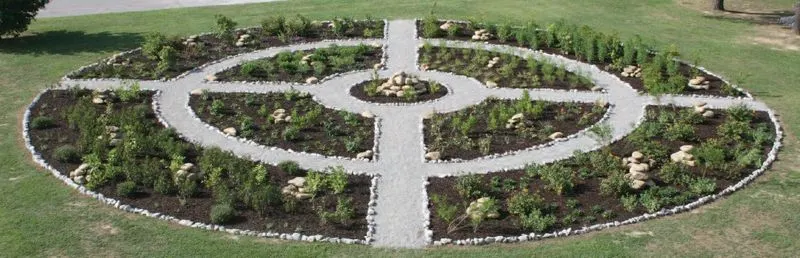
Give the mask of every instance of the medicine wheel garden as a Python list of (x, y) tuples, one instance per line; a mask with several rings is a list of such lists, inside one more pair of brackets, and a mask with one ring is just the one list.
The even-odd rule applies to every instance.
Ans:
[(776, 158), (783, 135), (775, 113), (763, 103), (697, 63), (684, 61), (674, 46), (655, 50), (638, 37), (626, 38), (563, 22), (519, 26), (427, 18), (419, 20), (388, 20), (337, 18), (330, 21), (313, 21), (302, 16), (269, 18), (259, 27), (243, 28), (224, 16), (216, 16), (215, 32), (180, 38), (149, 34), (140, 48), (124, 52), (66, 74), (57, 87), (41, 92), (26, 111), (23, 124), (26, 144), (34, 160), (70, 186), (115, 208), (192, 227), (244, 235), (305, 241), (417, 248), (433, 245), (472, 245), (519, 242), (581, 234), (684, 212), (732, 194), (762, 174)]

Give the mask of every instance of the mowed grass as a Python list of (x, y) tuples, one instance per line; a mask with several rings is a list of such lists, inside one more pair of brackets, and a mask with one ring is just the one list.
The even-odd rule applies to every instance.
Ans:
[[(800, 159), (797, 136), (800, 125), (800, 72), (800, 51), (778, 50), (774, 46), (754, 44), (748, 38), (765, 28), (747, 23), (705, 18), (703, 14), (671, 0), (515, 1), (439, 0), (434, 9), (431, 1), (290, 0), (274, 3), (44, 19), (35, 22), (24, 38), (0, 40), (0, 102), (5, 106), (0, 115), (0, 257), (32, 256), (138, 256), (155, 257), (202, 256), (289, 256), (298, 257), (321, 256), (357, 257), (390, 256), (602, 256), (795, 256), (800, 247)], [(65, 73), (118, 51), (136, 47), (145, 32), (156, 31), (172, 35), (182, 35), (210, 31), (214, 13), (225, 14), (245, 26), (255, 25), (266, 16), (297, 13), (320, 19), (344, 16), (387, 18), (413, 18), (427, 16), (431, 10), (447, 18), (462, 19), (473, 17), (493, 22), (524, 23), (531, 19), (544, 23), (563, 19), (573, 23), (589, 25), (606, 32), (618, 32), (625, 37), (640, 33), (647, 42), (657, 45), (676, 44), (688, 60), (699, 60), (704, 66), (737, 82), (777, 110), (788, 133), (780, 159), (771, 170), (748, 187), (727, 198), (689, 213), (580, 236), (529, 243), (475, 247), (449, 247), (418, 250), (393, 250), (361, 246), (302, 243), (244, 237), (192, 229), (153, 219), (121, 212), (78, 194), (33, 164), (21, 141), (20, 122), (24, 108), (39, 91), (58, 81)], [(773, 10), (791, 6), (793, 0), (771, 0), (763, 3), (765, 9)]]

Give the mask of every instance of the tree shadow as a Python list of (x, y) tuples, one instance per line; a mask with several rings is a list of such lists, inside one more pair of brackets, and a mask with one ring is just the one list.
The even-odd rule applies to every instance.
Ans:
[(57, 30), (25, 35), (15, 38), (8, 38), (0, 39), (0, 53), (38, 55), (47, 54), (68, 55), (77, 53), (113, 51), (118, 50), (131, 49), (137, 47), (143, 41), (143, 37), (137, 33), (111, 33), (107, 32), (93, 33), (88, 33), (81, 31), (77, 31)]
[(790, 11), (757, 12), (753, 12), (730, 10), (726, 10), (713, 14), (709, 14), (703, 15), (705, 18), (731, 22), (746, 23), (762, 25), (775, 25), (779, 24), (779, 19), (782, 17), (794, 15), (794, 12)]

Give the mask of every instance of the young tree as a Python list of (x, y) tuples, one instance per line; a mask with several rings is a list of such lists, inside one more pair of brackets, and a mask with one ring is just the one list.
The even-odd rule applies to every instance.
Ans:
[(712, 0), (712, 6), (713, 10), (725, 11), (724, 4), (724, 0)]
[(50, 0), (2, 0), (0, 3), (0, 36), (9, 35), (16, 36), (25, 31), (36, 15), (39, 9), (43, 8)]

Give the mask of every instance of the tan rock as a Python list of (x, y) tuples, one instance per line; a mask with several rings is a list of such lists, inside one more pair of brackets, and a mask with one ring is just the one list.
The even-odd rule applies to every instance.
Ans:
[(360, 159), (368, 159), (372, 158), (373, 154), (373, 151), (369, 150), (362, 152), (357, 154), (357, 158)]
[(228, 127), (223, 130), (223, 133), (230, 136), (235, 136), (237, 135), (237, 131), (236, 129), (232, 127)]
[(365, 111), (361, 113), (361, 116), (367, 118), (374, 118), (375, 116), (372, 112), (368, 111)]
[(432, 151), (434, 152), (429, 152), (425, 154), (425, 158), (428, 160), (440, 160), (441, 158), (441, 153), (437, 151)]
[(552, 140), (556, 140), (557, 139), (562, 138), (564, 137), (564, 133), (560, 132), (556, 132), (552, 134), (548, 137), (548, 138)]
[(289, 183), (287, 184), (293, 185), (298, 188), (304, 187), (306, 182), (306, 179), (303, 177), (296, 177), (286, 182)]
[(315, 77), (310, 77), (305, 80), (305, 82), (308, 84), (313, 84), (319, 82), (319, 79)]

